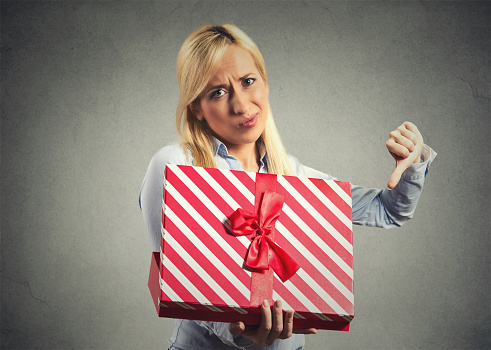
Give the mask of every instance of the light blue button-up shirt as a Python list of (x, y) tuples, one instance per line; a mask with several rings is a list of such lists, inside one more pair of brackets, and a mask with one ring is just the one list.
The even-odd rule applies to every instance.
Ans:
[[(398, 185), (392, 190), (369, 189), (358, 186), (352, 185), (352, 218), (354, 224), (386, 228), (399, 227), (413, 216), (430, 165), (436, 155), (432, 149), (425, 145), (421, 155), (421, 163), (413, 164), (404, 172)], [(304, 335), (294, 334), (290, 339), (278, 340), (271, 346), (254, 344), (249, 340), (241, 336), (233, 336), (228, 330), (228, 323), (184, 320), (176, 319), (174, 331), (169, 341), (169, 349), (203, 350), (214, 349), (220, 350), (241, 349), (253, 349), (290, 350), (303, 349), (305, 341)], [(161, 229), (162, 198), (165, 166), (169, 164), (194, 165), (190, 155), (186, 155), (180, 145), (169, 145), (159, 150), (151, 160), (140, 191), (140, 205), (154, 251), (160, 251)], [(229, 154), (225, 145), (215, 137), (213, 147), (217, 168), (233, 170), (243, 170), (237, 159)], [(292, 168), (296, 176), (334, 180), (334, 177), (303, 165), (294, 158), (290, 158)], [(268, 162), (267, 153), (261, 151), (260, 173), (268, 173)]]

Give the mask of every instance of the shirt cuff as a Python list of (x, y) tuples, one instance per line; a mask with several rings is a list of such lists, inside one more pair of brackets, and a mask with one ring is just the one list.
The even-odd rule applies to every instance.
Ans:
[(229, 323), (204, 321), (194, 320), (197, 324), (209, 330), (215, 334), (224, 344), (242, 349), (251, 345), (255, 343), (253, 341), (240, 335), (232, 335), (229, 330)]
[(402, 179), (407, 180), (415, 180), (423, 178), (428, 174), (429, 168), (437, 154), (435, 151), (425, 144), (423, 147), (421, 154), (421, 162), (413, 164), (405, 170), (401, 177)]

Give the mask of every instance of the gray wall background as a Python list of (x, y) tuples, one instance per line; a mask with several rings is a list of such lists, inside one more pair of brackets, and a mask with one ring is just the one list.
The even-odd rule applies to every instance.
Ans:
[(384, 145), (388, 132), (409, 119), (421, 129), (426, 142), (439, 153), (432, 167), (414, 219), (400, 229), (386, 230), (354, 227), (356, 316), (349, 333), (326, 331), (307, 338), (307, 349), (481, 349), (490, 348), (490, 242), (489, 234), (490, 156), (490, 3), (477, 1), (345, 2), (305, 1), (264, 2), (254, 1), (147, 2), (1, 1), (1, 9), (1, 344), (2, 348), (147, 349), (164, 348), (173, 321), (157, 317), (146, 285), (151, 249), (138, 205), (138, 192), (150, 158), (161, 147), (176, 140), (174, 114), (177, 98), (175, 60), (181, 43), (199, 24), (232, 22), (246, 31), (258, 44), (267, 62), (272, 107), (287, 150), (302, 162), (347, 181), (370, 187), (385, 187), (394, 164)]

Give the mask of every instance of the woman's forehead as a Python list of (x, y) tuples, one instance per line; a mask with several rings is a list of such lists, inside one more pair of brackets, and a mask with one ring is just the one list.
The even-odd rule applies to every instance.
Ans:
[(249, 74), (259, 74), (259, 73), (252, 55), (247, 50), (235, 45), (230, 45), (226, 50), (219, 62), (218, 62), (209, 82), (209, 85), (221, 84), (231, 79), (238, 80)]

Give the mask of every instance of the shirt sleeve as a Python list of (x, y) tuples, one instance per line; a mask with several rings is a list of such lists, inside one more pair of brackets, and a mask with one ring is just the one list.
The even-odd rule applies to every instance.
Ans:
[(258, 344), (254, 343), (252, 340), (240, 335), (233, 335), (228, 331), (229, 323), (202, 321), (194, 321), (200, 326), (207, 329), (216, 335), (225, 345), (233, 347), (233, 349), (252, 350), (290, 350), (303, 349), (305, 342), (304, 334), (293, 334), (290, 338), (284, 339), (277, 339), (272, 345)]
[[(398, 227), (413, 217), (415, 210), (423, 188), (425, 179), (431, 164), (437, 154), (429, 147), (425, 144), (421, 156), (421, 163), (412, 164), (402, 175), (401, 179), (395, 188), (391, 190), (387, 188), (383, 189), (366, 188), (352, 184), (352, 212), (353, 224), (387, 228)], [(305, 176), (315, 178), (321, 178), (329, 180), (338, 180), (329, 174), (322, 173), (314, 169), (304, 166), (297, 165), (298, 176)]]
[(255, 343), (251, 340), (246, 338), (240, 335), (232, 335), (228, 329), (229, 323), (220, 322), (202, 321), (194, 321), (200, 326), (207, 329), (216, 335), (224, 344), (241, 349), (249, 348)]
[(152, 247), (153, 251), (160, 251), (162, 210), (164, 172), (167, 164), (175, 164), (186, 165), (186, 157), (182, 148), (178, 145), (171, 145), (163, 148), (156, 153), (152, 158), (149, 165), (140, 190), (139, 203)]

